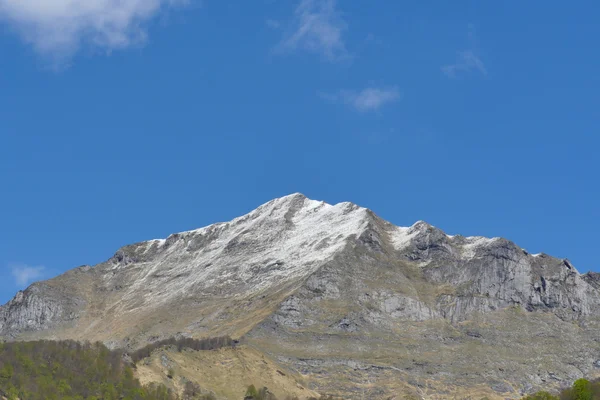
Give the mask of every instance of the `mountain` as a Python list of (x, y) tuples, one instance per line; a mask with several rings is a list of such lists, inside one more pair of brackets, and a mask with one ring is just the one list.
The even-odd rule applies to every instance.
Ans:
[(451, 236), (422, 221), (410, 227), (397, 227), (364, 208), (351, 203), (331, 205), (294, 194), (264, 204), (248, 214), (225, 223), (123, 247), (110, 260), (95, 266), (82, 266), (53, 279), (33, 284), (0, 308), (0, 336), (10, 340), (51, 339), (101, 340), (110, 347), (138, 348), (150, 342), (174, 336), (205, 337), (230, 335), (278, 363), (283, 369), (299, 374), (305, 386), (316, 391), (341, 395), (348, 398), (386, 398), (406, 391), (419, 396), (516, 398), (535, 389), (565, 385), (582, 376), (592, 377), (600, 374), (600, 274), (580, 274), (569, 261), (542, 254), (532, 255), (508, 240), (497, 238)]

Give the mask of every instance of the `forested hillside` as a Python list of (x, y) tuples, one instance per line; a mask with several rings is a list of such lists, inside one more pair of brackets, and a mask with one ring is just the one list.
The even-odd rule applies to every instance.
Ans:
[(0, 343), (0, 393), (9, 399), (34, 400), (56, 399), (75, 400), (117, 399), (138, 400), (166, 400), (176, 398), (164, 386), (156, 385), (142, 387), (135, 378), (132, 367), (123, 362), (122, 352), (111, 351), (99, 343), (83, 344), (72, 341), (39, 341), (35, 342)]

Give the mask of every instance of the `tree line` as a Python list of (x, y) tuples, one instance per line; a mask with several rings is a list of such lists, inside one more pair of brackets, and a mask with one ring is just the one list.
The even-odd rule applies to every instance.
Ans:
[(151, 343), (146, 346), (131, 353), (129, 355), (134, 363), (137, 363), (143, 359), (149, 357), (156, 349), (168, 347), (176, 347), (180, 353), (183, 349), (189, 349), (199, 351), (215, 350), (228, 347), (234, 347), (238, 342), (227, 336), (210, 338), (203, 339), (181, 338), (171, 338)]

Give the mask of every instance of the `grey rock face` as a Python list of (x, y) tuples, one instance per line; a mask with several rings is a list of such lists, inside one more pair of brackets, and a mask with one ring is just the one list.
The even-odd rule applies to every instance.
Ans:
[(227, 334), (245, 339), (291, 368), (314, 377), (313, 388), (357, 398), (358, 386), (378, 386), (377, 399), (400, 389), (396, 382), (416, 382), (408, 386), (418, 391), (434, 390), (454, 395), (469, 386), (483, 385), (507, 398), (542, 387), (567, 383), (574, 378), (599, 372), (600, 348), (600, 274), (580, 274), (568, 261), (544, 255), (531, 255), (507, 239), (452, 236), (422, 221), (403, 229), (380, 219), (373, 212), (346, 202), (333, 206), (297, 194), (268, 202), (245, 216), (193, 231), (174, 234), (163, 240), (154, 240), (123, 247), (109, 260), (94, 267), (81, 267), (47, 282), (35, 284), (0, 308), (0, 337), (11, 339), (46, 337), (104, 341), (111, 346), (139, 347), (158, 338), (173, 336), (197, 337)]
[(20, 333), (28, 331), (37, 331), (46, 330), (63, 323), (75, 320), (78, 316), (78, 312), (83, 306), (83, 302), (79, 299), (70, 297), (51, 287), (42, 283), (31, 285), (27, 290), (18, 292), (16, 296), (8, 303), (0, 308), (0, 335), (12, 338), (16, 337)]
[[(360, 398), (356, 388), (374, 384), (384, 391), (375, 398), (385, 398), (397, 393), (396, 381), (411, 382), (417, 395), (428, 388), (435, 395), (455, 396), (466, 388), (486, 385), (492, 394), (519, 399), (522, 393), (569, 384), (578, 377), (597, 375), (595, 364), (600, 353), (598, 291), (566, 261), (546, 256), (531, 256), (512, 243), (503, 239), (451, 237), (422, 222), (400, 231), (383, 221), (373, 220), (362, 234), (344, 250), (308, 278), (303, 286), (271, 316), (247, 335), (248, 340), (259, 345), (287, 366), (310, 376), (317, 376), (314, 389), (335, 392), (350, 398)], [(350, 375), (356, 386), (344, 385)]]
[(583, 279), (595, 288), (600, 290), (600, 273), (590, 272), (584, 275), (583, 274)]

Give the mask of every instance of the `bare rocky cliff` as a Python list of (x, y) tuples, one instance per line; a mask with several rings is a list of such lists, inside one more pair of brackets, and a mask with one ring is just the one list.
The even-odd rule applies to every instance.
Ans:
[(302, 376), (312, 389), (357, 398), (366, 394), (379, 399), (408, 391), (424, 397), (432, 393), (450, 396), (478, 393), (514, 398), (540, 387), (559, 386), (581, 376), (592, 376), (600, 372), (600, 278), (594, 273), (581, 275), (568, 260), (557, 259), (544, 254), (531, 255), (507, 239), (451, 236), (422, 221), (408, 228), (393, 226), (368, 210), (349, 203), (330, 205), (295, 194), (270, 202), (233, 221), (121, 248), (109, 261), (93, 267), (81, 267), (49, 281), (36, 283), (0, 308), (0, 336), (10, 339), (67, 338), (104, 341), (112, 346), (137, 347), (149, 342), (175, 335), (198, 337), (227, 334), (236, 336)]

